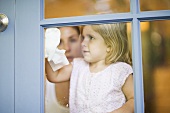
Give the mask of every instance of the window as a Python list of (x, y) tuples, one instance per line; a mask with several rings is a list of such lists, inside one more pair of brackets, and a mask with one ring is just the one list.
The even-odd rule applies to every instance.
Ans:
[(93, 15), (98, 15), (103, 13), (107, 14), (116, 13), (130, 12), (130, 1), (128, 0), (45, 0), (45, 18), (58, 18), (65, 17), (76, 16)]
[[(159, 109), (160, 110), (166, 108), (167, 112), (170, 110), (170, 107), (166, 102), (168, 103), (169, 103), (170, 98), (163, 98), (159, 98), (162, 94), (162, 97), (170, 93), (170, 92), (162, 93), (160, 92), (164, 90), (169, 90), (169, 83), (163, 90), (164, 82), (170, 77), (167, 73), (166, 68), (159, 68), (158, 65), (166, 63), (167, 64), (162, 66), (170, 66), (169, 60), (170, 58), (169, 48), (170, 43), (169, 38), (170, 35), (168, 30), (169, 28), (170, 10), (162, 10), (162, 8), (158, 9), (152, 9), (152, 11), (145, 11), (145, 9), (142, 9), (143, 5), (141, 5), (142, 0), (141, 1), (137, 0), (130, 0), (130, 12), (126, 11), (123, 13), (117, 12), (119, 13), (112, 13), (96, 15), (79, 16), (75, 15), (73, 16), (60, 18), (46, 19), (42, 18), (39, 25), (43, 28), (50, 27), (71, 26), (75, 26), (91, 24), (113, 23), (114, 22), (130, 22), (132, 25), (131, 29), (132, 41), (132, 54), (134, 74), (135, 102), (135, 113), (160, 113)], [(146, 52), (151, 52), (156, 55), (152, 57)], [(44, 96), (42, 93), (42, 106), (44, 106)], [(149, 75), (154, 68), (155, 69), (152, 75)], [(42, 11), (44, 11), (43, 5), (41, 5)], [(44, 90), (44, 86), (42, 84), (42, 91)], [(164, 9), (169, 9), (169, 1), (167, 8)], [(41, 17), (44, 17), (44, 13), (42, 13)], [(159, 59), (160, 60), (151, 61), (155, 59)], [(158, 1), (151, 1), (155, 3)], [(160, 73), (165, 73), (166, 71), (166, 75)], [(155, 76), (153, 81), (152, 77)], [(150, 71), (145, 69), (151, 69)], [(147, 81), (151, 79), (151, 82)], [(154, 104), (159, 102), (160, 104)], [(155, 98), (156, 98), (158, 99), (157, 102)], [(153, 94), (155, 97), (153, 99)], [(150, 32), (150, 34), (146, 33)], [(164, 101), (164, 103), (162, 103), (160, 103)], [(168, 83), (168, 81), (165, 82)]]

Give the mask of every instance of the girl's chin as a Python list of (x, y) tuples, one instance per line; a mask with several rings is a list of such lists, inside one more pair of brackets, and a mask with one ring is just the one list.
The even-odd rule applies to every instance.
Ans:
[(90, 62), (90, 59), (85, 57), (84, 56), (84, 60), (87, 62)]

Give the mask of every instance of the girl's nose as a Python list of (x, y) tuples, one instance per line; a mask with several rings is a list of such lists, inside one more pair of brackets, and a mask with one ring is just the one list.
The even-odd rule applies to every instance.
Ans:
[(83, 47), (87, 46), (88, 41), (84, 38), (84, 39), (81, 44), (82, 48)]
[(86, 45), (84, 39), (81, 44), (82, 47), (85, 47)]

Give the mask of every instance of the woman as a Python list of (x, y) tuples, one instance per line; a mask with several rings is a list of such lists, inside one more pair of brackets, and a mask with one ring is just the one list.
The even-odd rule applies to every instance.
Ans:
[[(68, 107), (69, 95), (69, 80), (68, 82), (64, 82), (55, 84), (51, 83), (46, 80), (46, 86), (45, 103), (45, 113), (69, 113)], [(81, 50), (81, 40), (82, 42), (80, 35), (80, 30), (78, 26), (74, 26), (70, 27), (61, 27), (59, 28), (61, 33), (61, 38), (60, 43), (58, 47), (59, 49), (63, 49), (67, 51), (66, 52), (65, 54), (69, 62), (72, 62), (73, 60), (73, 58), (80, 57), (82, 57)]]

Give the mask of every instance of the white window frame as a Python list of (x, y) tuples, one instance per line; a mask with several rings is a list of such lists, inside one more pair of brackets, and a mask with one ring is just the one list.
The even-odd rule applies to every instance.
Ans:
[[(97, 15), (78, 16), (61, 18), (44, 19), (44, 0), (41, 0), (41, 12), (40, 29), (41, 33), (40, 35), (42, 39), (41, 47), (41, 51), (44, 47), (44, 42), (43, 38), (44, 30), (45, 27), (64, 26), (75, 26), (91, 24), (113, 23), (118, 22), (131, 22), (132, 24), (132, 30), (131, 28), (132, 34), (132, 56), (133, 62), (134, 78), (134, 82), (135, 100), (135, 113), (144, 113), (144, 95), (143, 76), (142, 58), (142, 54), (141, 35), (140, 22), (146, 21), (165, 20), (170, 20), (170, 10), (166, 10), (148, 11), (140, 11), (140, 1), (138, 0), (131, 0), (130, 3), (130, 12), (126, 13), (107, 14)], [(41, 113), (44, 113), (44, 76), (41, 76)], [(44, 74), (44, 65), (42, 65), (41, 70), (42, 70), (42, 74)], [(45, 54), (42, 50), (42, 56)], [(42, 57), (42, 61), (44, 61), (44, 57)], [(148, 5), (150, 4), (145, 4)]]

